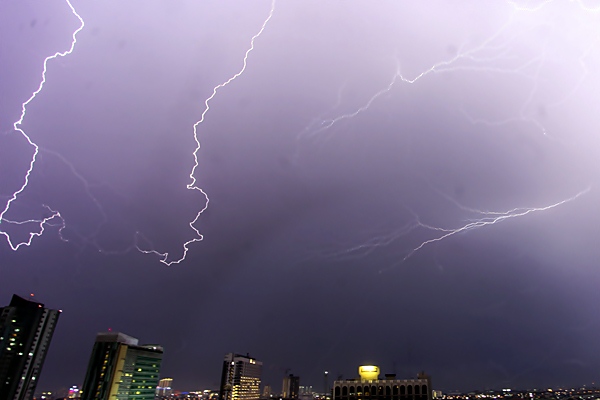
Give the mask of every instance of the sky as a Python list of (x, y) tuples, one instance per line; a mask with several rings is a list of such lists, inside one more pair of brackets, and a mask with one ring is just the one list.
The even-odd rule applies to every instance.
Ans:
[(360, 364), (373, 363), (403, 379), (424, 371), (431, 375), (434, 389), (539, 388), (595, 384), (600, 368), (598, 269), (600, 124), (598, 113), (600, 78), (600, 6), (591, 1), (353, 1), (115, 1), (57, 0), (5, 0), (0, 5), (0, 304), (7, 305), (13, 293), (28, 296), (62, 312), (37, 389), (54, 390), (82, 384), (96, 333), (112, 329), (165, 347), (162, 375), (173, 377), (176, 390), (218, 389), (222, 358), (227, 352), (249, 353), (263, 362), (263, 382), (279, 390), (286, 370), (300, 376), (300, 384), (323, 390), (323, 370), (333, 377), (354, 378)]

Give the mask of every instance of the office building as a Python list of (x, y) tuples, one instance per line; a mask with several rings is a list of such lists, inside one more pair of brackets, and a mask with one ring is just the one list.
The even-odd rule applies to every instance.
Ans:
[(48, 309), (42, 304), (13, 295), (10, 305), (0, 308), (0, 400), (32, 400), (49, 345), (61, 311)]
[(262, 366), (262, 362), (252, 359), (249, 354), (245, 355), (230, 353), (225, 356), (223, 364), (220, 388), (219, 397), (220, 400), (255, 400), (260, 398), (260, 381)]
[(163, 378), (162, 380), (161, 378), (156, 389), (156, 397), (167, 397), (173, 394), (172, 384), (173, 382), (173, 378)]
[(299, 377), (292, 374), (288, 374), (290, 375), (284, 377), (282, 387), (282, 392), (281, 396), (285, 399), (298, 399), (300, 386), (299, 383)]
[(333, 388), (333, 400), (432, 400), (431, 378), (422, 372), (417, 375), (417, 379), (411, 379), (397, 380), (395, 374), (386, 374), (384, 379), (379, 379), (379, 367), (370, 365), (359, 367), (359, 378), (346, 380), (335, 381)]
[(163, 352), (162, 347), (155, 345), (138, 345), (138, 339), (121, 333), (106, 332), (98, 334), (93, 348), (80, 397), (84, 400), (126, 400), (130, 399), (143, 400), (154, 400), (156, 389), (158, 384)]

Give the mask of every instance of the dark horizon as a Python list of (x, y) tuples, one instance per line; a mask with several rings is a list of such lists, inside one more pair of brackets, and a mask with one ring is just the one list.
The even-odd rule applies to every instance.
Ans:
[(34, 1), (0, 3), (0, 278), (0, 305), (8, 304), (13, 293), (33, 294), (50, 308), (63, 309), (37, 388), (44, 390), (81, 384), (96, 333), (112, 329), (164, 347), (162, 375), (173, 377), (176, 389), (218, 388), (222, 358), (229, 352), (250, 353), (264, 363), (263, 382), (278, 388), (287, 369), (320, 391), (326, 369), (331, 379), (354, 376), (360, 364), (375, 364), (399, 377), (415, 376), (421, 369), (431, 375), (434, 389), (576, 387), (598, 381), (600, 367), (598, 270), (600, 125), (596, 109), (600, 101), (600, 10), (584, 1), (469, 1), (383, 2), (260, 1), (250, 4), (237, 0), (175, 3), (107, 0), (103, 2)]

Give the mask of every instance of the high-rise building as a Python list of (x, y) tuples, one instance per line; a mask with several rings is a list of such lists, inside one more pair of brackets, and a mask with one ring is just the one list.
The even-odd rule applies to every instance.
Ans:
[(262, 366), (262, 362), (250, 357), (249, 353), (246, 356), (230, 353), (225, 356), (223, 364), (219, 398), (221, 400), (255, 400), (260, 398), (260, 381)]
[(162, 347), (155, 345), (138, 345), (138, 339), (121, 333), (114, 332), (98, 333), (93, 349), (81, 393), (81, 399), (86, 400), (154, 400), (156, 389), (158, 383), (163, 351)]
[(156, 389), (156, 397), (167, 397), (173, 394), (172, 384), (173, 382), (173, 378), (163, 378), (162, 380), (161, 378)]
[(333, 393), (333, 400), (353, 400), (357, 399), (368, 400), (432, 400), (431, 378), (423, 372), (419, 373), (416, 379), (406, 379), (402, 380), (396, 379), (396, 374), (386, 374), (384, 379), (379, 379), (379, 367), (371, 365), (368, 365), (359, 367), (359, 378), (346, 380), (339, 380), (334, 382)]
[(51, 339), (61, 311), (44, 308), (43, 304), (32, 301), (13, 295), (10, 305), (0, 308), (0, 400), (28, 400), (33, 398), (36, 387)]
[(288, 374), (290, 375), (284, 377), (282, 387), (282, 392), (281, 397), (288, 399), (298, 399), (299, 391), (299, 377), (292, 374)]

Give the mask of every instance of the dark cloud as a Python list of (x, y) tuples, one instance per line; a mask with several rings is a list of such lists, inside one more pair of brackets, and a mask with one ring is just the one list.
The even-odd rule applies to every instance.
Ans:
[[(22, 127), (41, 148), (29, 185), (5, 217), (14, 221), (49, 217), (49, 208), (60, 211), (67, 227), (47, 226), (46, 234), (14, 253), (7, 244), (0, 245), (0, 301), (7, 304), (12, 293), (36, 293), (38, 300), (63, 311), (39, 387), (55, 389), (81, 383), (95, 334), (110, 327), (165, 347), (164, 375), (174, 376), (176, 389), (217, 388), (221, 358), (228, 352), (249, 352), (265, 362), (264, 382), (277, 388), (287, 367), (319, 391), (325, 368), (334, 376), (353, 377), (360, 362), (378, 363), (383, 371), (409, 377), (424, 369), (432, 374), (434, 386), (445, 390), (506, 387), (578, 386), (596, 381), (598, 346), (595, 339), (598, 272), (597, 156), (598, 14), (579, 2), (548, 2), (520, 7), (518, 2), (448, 4), (441, 0), (409, 5), (395, 2), (338, 4), (315, 1), (277, 2), (272, 19), (256, 42), (243, 75), (217, 92), (197, 133), (201, 144), (195, 177), (211, 201), (196, 225), (205, 240), (190, 245), (185, 261), (166, 268), (156, 256), (135, 251), (134, 243), (180, 259), (183, 243), (196, 237), (188, 224), (206, 203), (202, 193), (188, 190), (195, 146), (192, 129), (214, 87), (239, 72), (251, 39), (268, 15), (270, 2), (249, 5), (238, 1), (165, 4), (132, 1), (73, 4), (86, 22), (72, 55), (49, 62), (45, 87), (29, 105)], [(21, 184), (33, 150), (13, 128), (22, 104), (39, 85), (44, 57), (67, 49), (78, 22), (65, 3), (5, 2), (0, 7), (0, 204), (4, 205)], [(434, 240), (477, 220), (496, 218), (511, 209), (513, 217)], [(2, 224), (2, 230), (26, 240), (31, 226)], [(517, 217), (515, 209), (552, 207)]]

